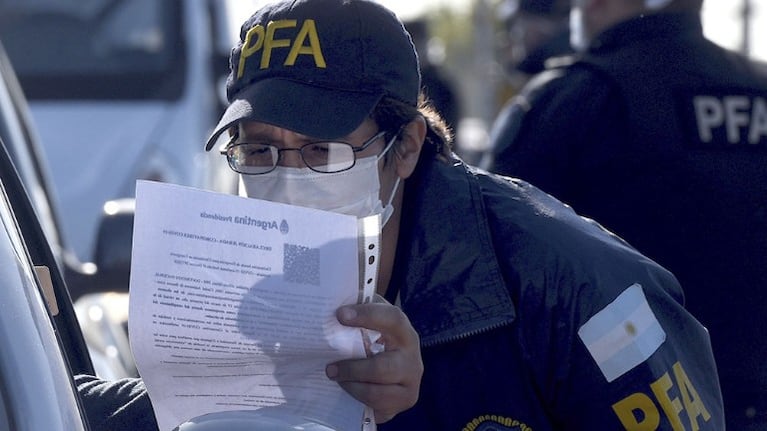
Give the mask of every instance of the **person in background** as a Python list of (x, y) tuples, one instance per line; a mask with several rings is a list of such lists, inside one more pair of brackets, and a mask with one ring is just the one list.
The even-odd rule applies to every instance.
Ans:
[(675, 274), (686, 291), (686, 308), (710, 331), (727, 413), (728, 430), (767, 429), (767, 342), (767, 320), (761, 311), (767, 296), (767, 154), (767, 75), (759, 65), (704, 38), (701, 22), (702, 0), (574, 0), (570, 33), (579, 53), (570, 65), (549, 69), (536, 76), (508, 112), (504, 128), (494, 135), (496, 155), (490, 170), (523, 178), (572, 206), (578, 213), (593, 218)]
[(508, 73), (514, 78), (521, 74), (523, 80), (544, 70), (547, 61), (573, 53), (570, 41), (568, 20), (570, 7), (569, 0), (504, 0), (499, 7), (499, 13), (502, 19), (504, 29), (502, 37), (504, 47), (502, 61)]
[(430, 54), (430, 46), (433, 39), (430, 32), (429, 23), (425, 17), (421, 17), (404, 22), (405, 27), (412, 39), (418, 55), (421, 69), (421, 84), (424, 92), (451, 130), (455, 130), (461, 117), (461, 106), (455, 85), (444, 69), (441, 63), (433, 59), (435, 55)]
[(510, 111), (519, 108), (514, 99), (529, 80), (549, 66), (565, 61), (573, 52), (570, 42), (569, 23), (569, 0), (505, 0), (499, 6), (498, 12), (503, 22), (503, 30), (500, 37), (502, 47), (500, 57), (508, 78), (510, 94), (502, 96), (505, 101), (489, 130), (489, 149), (483, 153), (477, 164), (481, 168), (488, 168), (493, 161), (495, 152), (493, 145), (503, 140), (496, 135), (507, 130), (510, 126), (505, 122), (517, 116)]
[[(372, 368), (382, 374), (376, 384), (363, 378), (369, 359), (342, 367), (328, 366), (328, 376), (367, 402), (388, 398), (391, 404), (380, 421), (379, 430), (454, 430), (533, 429), (537, 431), (599, 429), (722, 430), (722, 402), (707, 331), (682, 306), (682, 291), (672, 274), (596, 224), (526, 182), (475, 171), (454, 156), (448, 127), (422, 94), (417, 55), (408, 33), (394, 14), (376, 2), (365, 0), (283, 0), (263, 7), (243, 24), (240, 43), (233, 49), (227, 89), (229, 105), (206, 146), (210, 151), (221, 134), (229, 135), (229, 143), (218, 149), (240, 176), (240, 195), (365, 217), (378, 214), (383, 222), (377, 291), (407, 315), (420, 338), (423, 373), (416, 405), (393, 416), (412, 401), (410, 389), (419, 386), (394, 363), (379, 362)], [(400, 345), (386, 339), (384, 355), (396, 353)]]

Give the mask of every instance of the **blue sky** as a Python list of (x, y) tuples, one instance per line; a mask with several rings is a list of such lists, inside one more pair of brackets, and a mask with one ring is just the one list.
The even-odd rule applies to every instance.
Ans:
[[(742, 42), (742, 27), (739, 22), (739, 16), (742, 5), (742, 0), (706, 0), (704, 4), (703, 16), (704, 30), (707, 36), (721, 45), (734, 49), (740, 49)], [(753, 22), (751, 26), (751, 51), (752, 57), (767, 61), (767, 0), (751, 0), (753, 11)]]

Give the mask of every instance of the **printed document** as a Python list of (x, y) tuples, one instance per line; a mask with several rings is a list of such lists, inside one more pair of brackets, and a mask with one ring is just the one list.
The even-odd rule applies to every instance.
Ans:
[(162, 183), (138, 181), (130, 283), (129, 330), (133, 354), (152, 401), (161, 431), (169, 431), (191, 418), (210, 413), (232, 410), (283, 411), (341, 431), (375, 429), (367, 408), (326, 377), (325, 365), (338, 360), (366, 356), (364, 331), (340, 325), (334, 313), (340, 305), (369, 301), (374, 292), (369, 287), (377, 269), (377, 250), (380, 228), (378, 215), (359, 222), (356, 217)]

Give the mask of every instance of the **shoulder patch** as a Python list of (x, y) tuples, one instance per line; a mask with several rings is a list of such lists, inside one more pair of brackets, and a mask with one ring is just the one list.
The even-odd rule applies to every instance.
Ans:
[(649, 305), (640, 284), (634, 284), (622, 292), (616, 299), (593, 316), (579, 329), (577, 333), (609, 383), (629, 371), (649, 358), (662, 344), (666, 338), (666, 334)]

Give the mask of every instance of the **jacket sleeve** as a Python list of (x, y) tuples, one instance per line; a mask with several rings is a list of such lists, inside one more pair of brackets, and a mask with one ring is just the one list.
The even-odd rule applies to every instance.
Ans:
[(79, 393), (92, 431), (157, 431), (158, 427), (149, 397), (142, 380), (135, 378), (129, 378), (112, 381), (106, 381), (90, 375), (79, 375), (74, 378)]
[(572, 367), (568, 378), (563, 381), (563, 397), (575, 402), (556, 403), (557, 416), (564, 422), (577, 416), (582, 423), (574, 424), (573, 429), (597, 429), (601, 424), (614, 423), (619, 426), (614, 429), (637, 430), (724, 430), (723, 404), (712, 349), (706, 329), (663, 289), (650, 279), (635, 281), (613, 296), (580, 308), (575, 314), (576, 324), (571, 355)]
[(516, 269), (527, 268), (522, 279), (518, 315), (523, 349), (539, 393), (558, 429), (577, 430), (595, 429), (616, 430), (720, 431), (724, 429), (723, 403), (708, 331), (683, 306), (683, 291), (673, 274), (636, 251), (633, 247), (601, 228), (596, 222), (582, 218), (549, 197), (539, 196), (538, 205), (548, 210), (549, 217), (535, 217), (528, 223), (535, 224), (517, 242), (541, 242), (541, 249), (517, 252)]

